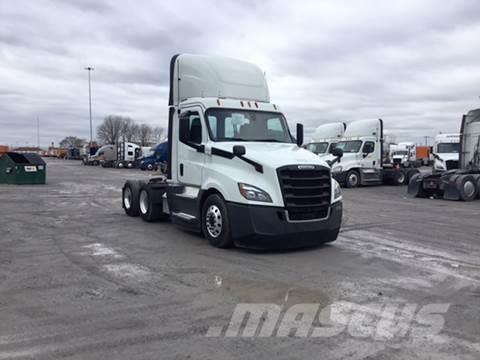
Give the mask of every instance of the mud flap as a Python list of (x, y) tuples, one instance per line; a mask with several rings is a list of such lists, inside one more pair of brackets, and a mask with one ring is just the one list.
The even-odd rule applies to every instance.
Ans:
[(442, 181), (444, 188), (444, 192), (443, 197), (446, 201), (447, 200), (457, 201), (461, 199), (458, 187), (456, 182), (457, 178), (461, 175), (451, 175), (449, 176), (442, 176)]
[(416, 197), (426, 197), (427, 195), (423, 188), (423, 182), (424, 176), (421, 174), (416, 174), (412, 176), (408, 185), (408, 189), (407, 191), (409, 195)]

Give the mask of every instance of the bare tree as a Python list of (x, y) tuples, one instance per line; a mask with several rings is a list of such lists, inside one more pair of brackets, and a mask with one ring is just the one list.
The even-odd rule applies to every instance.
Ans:
[(153, 130), (152, 137), (152, 141), (155, 143), (159, 143), (164, 139), (165, 133), (165, 129), (162, 127), (155, 127)]
[(66, 136), (61, 142), (60, 140), (59, 146), (63, 148), (80, 148), (85, 144), (86, 140), (73, 136)]
[(139, 133), (139, 127), (132, 119), (127, 117), (128, 118), (123, 118), (123, 125), (121, 133), (122, 138), (126, 141), (131, 142), (135, 141), (138, 137)]
[(138, 141), (140, 146), (147, 146), (151, 144), (153, 131), (151, 127), (147, 124), (144, 123), (139, 126), (138, 137)]
[(118, 116), (112, 115), (108, 115), (103, 121), (97, 128), (97, 137), (106, 144), (112, 144), (117, 143), (122, 133), (122, 129), (124, 128), (124, 118)]

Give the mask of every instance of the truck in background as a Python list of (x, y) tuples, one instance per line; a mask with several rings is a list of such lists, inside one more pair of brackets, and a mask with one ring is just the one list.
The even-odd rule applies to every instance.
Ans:
[(418, 169), (397, 167), (390, 161), (384, 161), (389, 150), (388, 144), (384, 143), (383, 119), (377, 120), (364, 120), (354, 121), (348, 124), (343, 138), (337, 143), (336, 148), (343, 150), (343, 156), (340, 161), (332, 166), (332, 172), (335, 179), (343, 185), (347, 187), (352, 188), (362, 185), (370, 185), (389, 184), (398, 185), (407, 184), (411, 176), (418, 171)]
[(286, 120), (277, 105), (271, 103), (264, 73), (254, 64), (226, 58), (183, 54), (172, 57), (170, 68), (170, 80), (168, 146), (169, 167), (166, 177), (152, 178), (149, 182), (127, 181), (123, 187), (122, 203), (127, 216), (139, 216), (146, 221), (169, 219), (174, 223), (189, 230), (201, 232), (213, 246), (224, 248), (234, 245), (255, 248), (283, 247), (288, 248), (312, 246), (336, 240), (340, 229), (342, 216), (342, 199), (340, 186), (332, 177), (329, 165), (312, 153), (300, 147), (303, 142), (303, 125), (297, 124), (296, 140), (291, 134)]
[(416, 149), (414, 142), (401, 142), (394, 145), (390, 145), (390, 158), (394, 166), (397, 165), (406, 168), (414, 166), (414, 168), (417, 164)]
[(5, 145), (0, 145), (0, 155), (5, 153), (9, 152), (9, 146)]
[[(462, 117), (458, 148), (456, 144), (457, 134), (441, 134), (445, 136), (436, 138), (435, 150), (438, 152), (435, 155), (441, 156), (441, 154), (459, 154), (459, 164), (458, 169), (447, 169), (443, 171), (430, 174), (418, 174), (412, 177), (408, 189), (408, 194), (418, 197), (433, 197), (442, 198), (448, 200), (456, 200), (471, 201), (478, 197), (480, 193), (480, 109), (470, 111)], [(439, 154), (438, 150), (445, 151)], [(450, 160), (444, 160), (445, 163)]]
[(325, 160), (332, 160), (336, 157), (333, 154), (333, 150), (334, 150), (338, 141), (342, 138), (346, 128), (346, 124), (342, 122), (337, 122), (335, 123), (330, 123), (321, 125), (315, 129), (312, 139), (308, 144), (304, 145), (305, 148), (310, 151), (321, 157)]
[(112, 161), (115, 159), (115, 146), (110, 144), (108, 145), (104, 145), (102, 146), (92, 155), (84, 157), (82, 161), (84, 165), (88, 165), (97, 166), (104, 163)]
[(432, 156), (431, 155), (432, 151), (432, 147), (430, 146), (416, 146), (416, 159), (418, 166), (429, 166), (433, 164)]
[(460, 144), (460, 134), (456, 133), (451, 134), (439, 134), (435, 136), (433, 152), (432, 154), (434, 158), (433, 165), (433, 173), (442, 172), (455, 169), (458, 169)]
[(163, 142), (151, 147), (148, 152), (142, 152), (142, 156), (137, 160), (138, 164), (137, 166), (142, 170), (156, 170), (160, 168), (163, 173), (166, 168), (168, 160), (168, 142)]

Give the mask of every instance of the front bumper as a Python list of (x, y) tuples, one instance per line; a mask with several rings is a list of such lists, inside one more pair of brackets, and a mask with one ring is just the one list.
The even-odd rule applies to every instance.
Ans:
[(260, 249), (277, 248), (297, 248), (315, 246), (328, 242), (334, 241), (338, 234), (341, 225), (343, 209), (341, 201), (331, 205), (328, 218), (321, 220), (298, 222), (290, 222), (286, 220), (285, 209), (280, 207), (258, 206), (251, 206), (235, 203), (227, 203), (227, 207), (230, 220), (231, 233), (236, 246), (243, 247)]

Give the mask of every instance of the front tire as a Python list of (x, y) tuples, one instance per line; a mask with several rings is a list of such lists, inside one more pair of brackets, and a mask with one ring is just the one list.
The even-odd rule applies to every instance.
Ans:
[(345, 180), (345, 186), (348, 188), (354, 188), (359, 186), (360, 182), (360, 176), (358, 171), (354, 170), (350, 170), (347, 174)]
[(211, 245), (220, 248), (227, 248), (233, 246), (233, 240), (232, 240), (228, 214), (227, 208), (224, 199), (218, 194), (211, 194), (205, 201), (202, 208), (201, 224), (203, 233)]
[(403, 185), (406, 183), (406, 175), (404, 171), (398, 170), (399, 171), (395, 171), (393, 175), (393, 185), (398, 185), (396, 186)]

